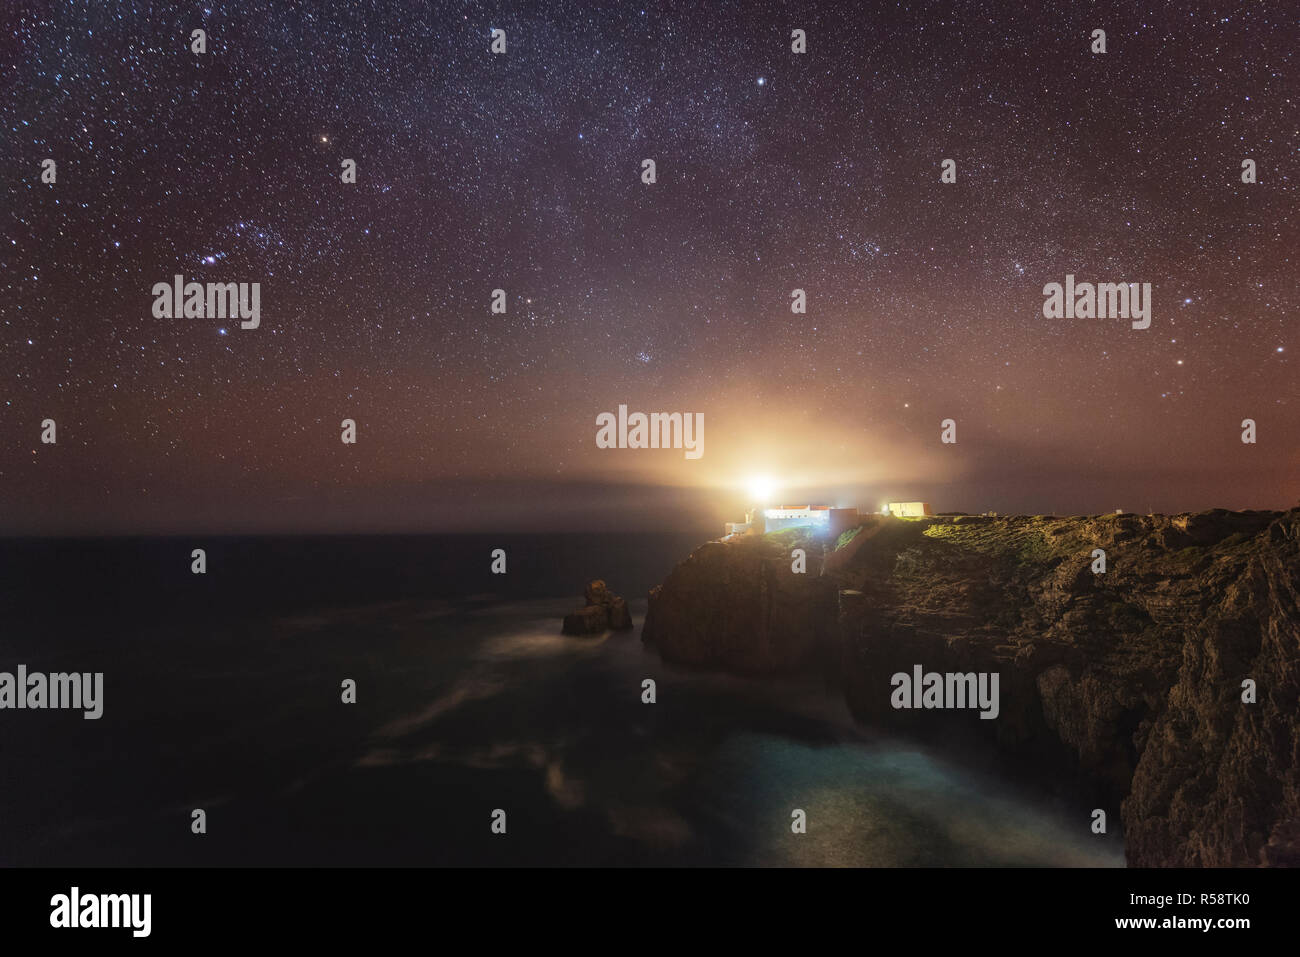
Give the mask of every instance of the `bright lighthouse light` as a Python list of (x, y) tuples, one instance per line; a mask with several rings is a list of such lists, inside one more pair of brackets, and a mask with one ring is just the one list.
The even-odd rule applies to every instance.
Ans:
[(754, 476), (749, 479), (748, 490), (753, 501), (757, 504), (763, 504), (771, 500), (775, 490), (774, 482), (766, 476)]

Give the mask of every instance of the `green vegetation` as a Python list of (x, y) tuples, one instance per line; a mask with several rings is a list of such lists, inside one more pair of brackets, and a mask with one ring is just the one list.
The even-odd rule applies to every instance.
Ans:
[(1006, 551), (1009, 539), (1007, 531), (1002, 525), (982, 524), (960, 524), (938, 523), (925, 529), (923, 533), (926, 537), (941, 540), (958, 547), (986, 554), (998, 554)]
[(1023, 565), (1044, 563), (1057, 554), (1057, 549), (1038, 529), (1020, 537), (1016, 550), (1017, 563)]
[(1068, 555), (1078, 551), (1078, 544), (1066, 536), (1056, 539), (1049, 537), (1043, 523), (1034, 521), (1010, 521), (1002, 519), (990, 519), (983, 522), (937, 523), (925, 529), (923, 535), (957, 547), (1020, 565), (1043, 564), (1055, 557)]
[(835, 549), (839, 549), (844, 547), (855, 538), (858, 533), (862, 530), (863, 526), (858, 526), (851, 529), (847, 530), (840, 534), (836, 542)]
[(765, 533), (763, 537), (764, 541), (771, 543), (785, 549), (804, 546), (813, 540), (811, 529), (804, 527), (792, 527), (771, 532)]

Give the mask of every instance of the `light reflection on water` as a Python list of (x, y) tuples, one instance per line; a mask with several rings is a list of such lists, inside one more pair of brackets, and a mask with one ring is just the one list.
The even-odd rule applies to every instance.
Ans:
[[(441, 659), (440, 687), (425, 703), (378, 729), (357, 768), (400, 767), (418, 763), (483, 771), (525, 771), (537, 777), (537, 795), (516, 794), (509, 800), (537, 815), (582, 814), (589, 841), (632, 844), (631, 863), (818, 866), (1123, 866), (1122, 845), (1115, 834), (1100, 839), (1089, 832), (1087, 815), (1040, 806), (1001, 780), (963, 767), (928, 749), (856, 726), (837, 692), (825, 690), (817, 680), (757, 680), (673, 669), (639, 643), (645, 602), (633, 603), (637, 631), (592, 639), (559, 635), (559, 617), (573, 601), (504, 604), (473, 611), (474, 626), (455, 660)], [(651, 706), (640, 702), (642, 679), (655, 678), (659, 700)], [(791, 833), (791, 811), (807, 812), (807, 833)]]

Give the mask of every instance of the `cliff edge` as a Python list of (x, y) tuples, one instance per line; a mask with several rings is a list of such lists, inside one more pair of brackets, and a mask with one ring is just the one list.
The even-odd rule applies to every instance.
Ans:
[[(908, 520), (875, 515), (834, 542), (823, 543), (795, 530), (702, 545), (653, 590), (642, 637), (670, 661), (763, 675), (820, 667), (841, 687), (858, 720), (916, 734), (974, 733), (1031, 768), (1068, 766), (1102, 800), (1121, 808), (1128, 861), (1135, 866), (1300, 865), (1300, 508), (1285, 513), (1212, 511), (1178, 516), (1008, 517), (958, 516)], [(996, 720), (981, 721), (971, 712), (896, 710), (891, 703), (891, 676), (920, 664), (936, 672), (998, 672), (1001, 707)], [(795, 548), (805, 552), (802, 573)]]

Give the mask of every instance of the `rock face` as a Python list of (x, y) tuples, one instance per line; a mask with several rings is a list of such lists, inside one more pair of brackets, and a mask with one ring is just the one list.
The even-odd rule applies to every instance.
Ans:
[(785, 671), (806, 666), (832, 644), (836, 595), (834, 581), (819, 574), (820, 546), (804, 543), (809, 568), (802, 574), (792, 572), (792, 547), (757, 536), (732, 543), (710, 543), (700, 547), (672, 572), (664, 584), (652, 590), (642, 640), (655, 644), (666, 658), (679, 662), (756, 673)]
[(633, 628), (632, 620), (625, 600), (609, 591), (604, 580), (592, 580), (584, 587), (586, 605), (565, 616), (561, 632), (570, 635), (584, 635), (601, 634), (608, 630), (622, 631)]
[[(875, 516), (817, 562), (810, 542), (807, 574), (791, 574), (788, 542), (772, 536), (703, 545), (653, 590), (643, 636), (671, 660), (748, 672), (773, 672), (820, 665), (841, 688), (858, 719), (912, 734), (953, 739), (953, 732), (981, 736), (1034, 774), (1071, 775), (1093, 806), (1120, 812), (1129, 863), (1141, 866), (1300, 865), (1300, 509), (1284, 513), (1214, 511), (1182, 516), (1016, 517), (939, 517), (911, 521)], [(997, 720), (979, 720), (972, 711), (893, 709), (891, 676), (919, 664), (938, 672), (998, 672), (1001, 709)], [(1242, 701), (1247, 680), (1255, 682), (1255, 703)], [(1095, 572), (1096, 548), (1105, 551), (1105, 572)]]

